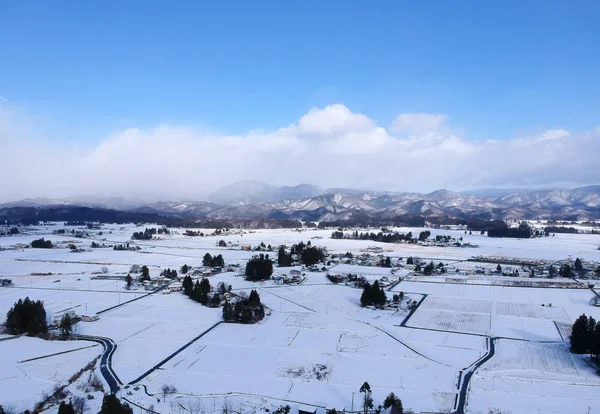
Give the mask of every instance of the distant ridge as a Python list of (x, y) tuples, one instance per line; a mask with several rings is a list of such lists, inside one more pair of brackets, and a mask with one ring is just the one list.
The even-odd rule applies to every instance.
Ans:
[(116, 198), (107, 199), (104, 204), (98, 196), (91, 202), (80, 202), (74, 197), (67, 200), (31, 199), (4, 204), (0, 207), (38, 207), (42, 206), (79, 205), (190, 219), (197, 218), (267, 218), (330, 221), (360, 219), (385, 220), (405, 215), (417, 215), (429, 217), (445, 216), (463, 218), (506, 219), (600, 220), (600, 185), (594, 185), (570, 189), (544, 189), (532, 190), (486, 189), (474, 191), (456, 192), (445, 189), (437, 190), (426, 194), (360, 190), (339, 188), (327, 189), (308, 184), (278, 187), (257, 181), (242, 181), (227, 186), (212, 194), (209, 201), (167, 201), (152, 203), (136, 203)]

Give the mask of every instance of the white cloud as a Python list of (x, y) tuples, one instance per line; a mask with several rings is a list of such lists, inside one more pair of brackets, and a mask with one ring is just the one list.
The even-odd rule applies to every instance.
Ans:
[(410, 113), (404, 113), (397, 116), (392, 123), (390, 130), (394, 132), (406, 132), (410, 134), (419, 134), (435, 132), (439, 132), (444, 125), (448, 118), (448, 116), (444, 114), (411, 113)]
[(182, 126), (160, 125), (148, 130), (132, 128), (116, 132), (90, 148), (73, 149), (59, 140), (39, 141), (31, 129), (23, 126), (25, 118), (0, 105), (0, 145), (5, 155), (0, 163), (0, 201), (30, 197), (59, 197), (88, 194), (141, 197), (149, 199), (200, 199), (220, 186), (239, 180), (254, 179), (276, 184), (312, 183), (324, 186), (341, 186), (395, 190), (426, 191), (444, 187), (455, 189), (486, 186), (540, 186), (555, 183), (596, 183), (598, 179), (596, 154), (600, 153), (600, 128), (580, 133), (561, 130), (547, 131), (535, 136), (492, 141), (470, 140), (458, 137), (446, 124), (447, 116), (438, 114), (400, 114), (388, 131), (363, 114), (354, 113), (344, 106), (338, 104), (320, 108), (313, 108), (295, 124), (270, 132), (254, 131), (242, 136), (223, 136)]

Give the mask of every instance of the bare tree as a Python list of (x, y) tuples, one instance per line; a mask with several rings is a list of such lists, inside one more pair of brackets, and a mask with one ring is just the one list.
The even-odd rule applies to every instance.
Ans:
[(224, 398), (223, 403), (222, 410), (223, 414), (229, 414), (233, 413), (233, 402), (228, 399), (229, 398)]
[(167, 401), (166, 400), (167, 395), (170, 395), (175, 393), (176, 392), (177, 392), (176, 388), (172, 385), (169, 385), (165, 384), (161, 387), (161, 391), (163, 395), (163, 401)]
[(85, 411), (87, 407), (87, 401), (84, 397), (78, 396), (74, 396), (71, 401), (75, 412), (77, 414), (83, 414)]

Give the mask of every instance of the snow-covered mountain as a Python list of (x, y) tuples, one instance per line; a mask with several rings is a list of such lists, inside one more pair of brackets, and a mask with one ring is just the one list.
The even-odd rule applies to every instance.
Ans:
[(201, 201), (141, 203), (134, 206), (119, 199), (108, 199), (103, 203), (97, 199), (90, 203), (77, 203), (74, 199), (64, 200), (32, 199), (9, 203), (0, 207), (70, 205), (91, 205), (99, 207), (187, 218), (283, 218), (322, 221), (375, 218), (373, 219), (389, 219), (408, 214), (432, 217), (436, 216), (526, 219), (600, 219), (600, 186), (591, 186), (572, 189), (519, 190), (511, 192), (486, 190), (481, 192), (459, 193), (444, 189), (425, 194), (373, 191), (337, 188), (333, 189), (323, 189), (314, 185), (302, 184), (291, 187), (278, 187), (255, 181), (244, 181), (227, 186), (213, 194), (210, 202)]
[(252, 203), (263, 203), (280, 201), (290, 199), (313, 197), (324, 193), (325, 191), (319, 187), (307, 184), (300, 184), (292, 187), (286, 186), (277, 187), (258, 181), (249, 180), (247, 181), (240, 181), (222, 188), (211, 195), (210, 200), (215, 203), (225, 205), (240, 205)]

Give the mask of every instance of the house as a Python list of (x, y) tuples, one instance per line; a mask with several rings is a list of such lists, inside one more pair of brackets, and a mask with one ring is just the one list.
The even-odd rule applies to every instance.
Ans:
[(291, 277), (294, 278), (300, 278), (301, 276), (301, 271), (296, 269), (292, 269), (290, 272)]

